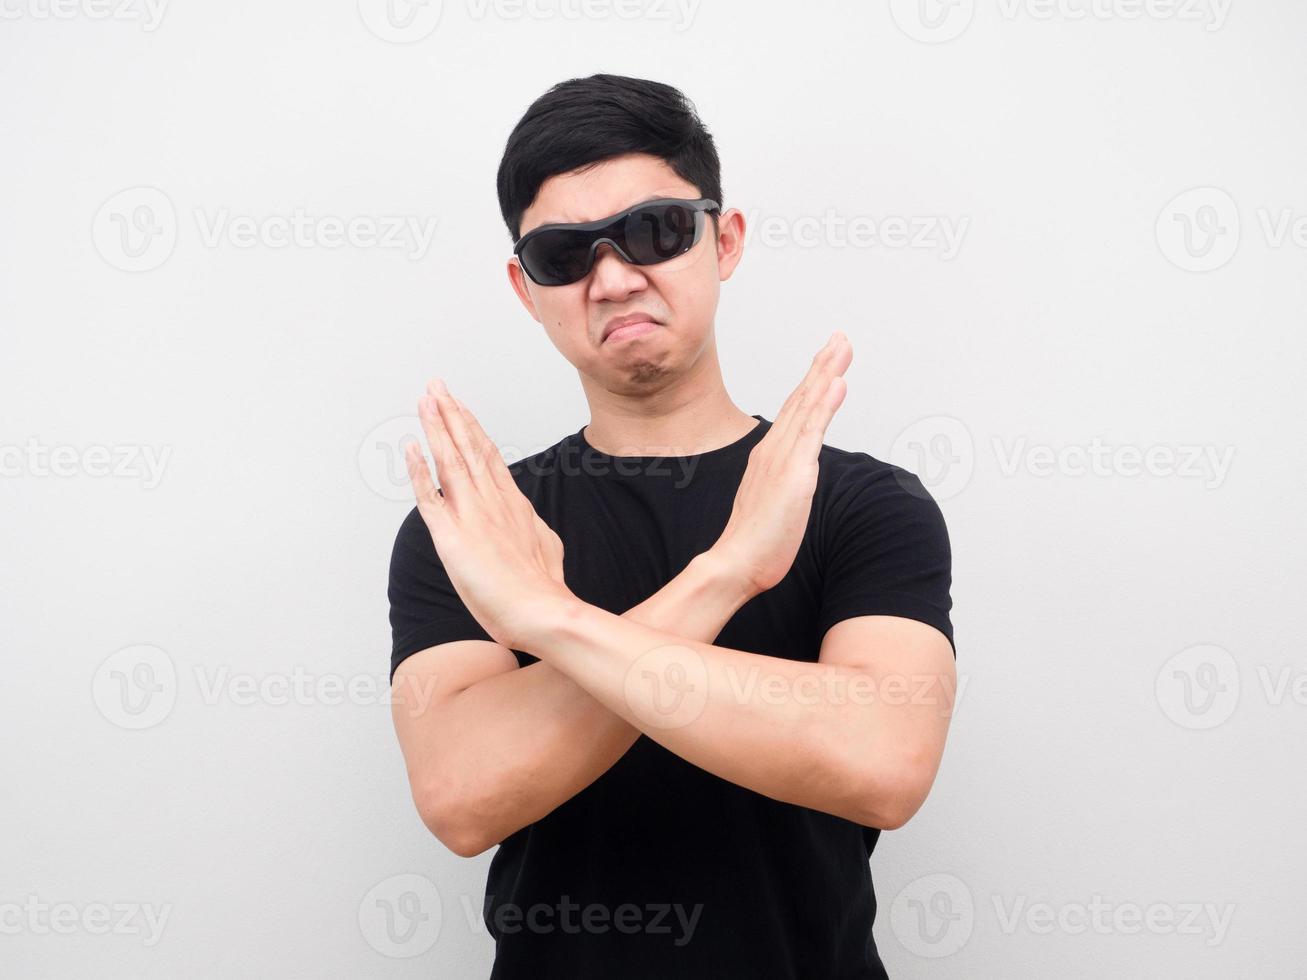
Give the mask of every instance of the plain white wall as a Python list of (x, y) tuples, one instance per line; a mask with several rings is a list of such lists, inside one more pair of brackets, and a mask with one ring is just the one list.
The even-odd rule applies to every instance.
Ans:
[(557, 80), (603, 70), (656, 78), (684, 88), (719, 142), (726, 202), (753, 224), (744, 262), (724, 289), (717, 327), (727, 387), (743, 410), (771, 417), (833, 328), (853, 338), (848, 395), (825, 441), (911, 466), (936, 493), (951, 529), (960, 694), (944, 762), (926, 807), (873, 855), (881, 951), (894, 977), (1290, 977), (1303, 969), (1306, 668), (1298, 626), (1305, 563), (1301, 381), (1307, 301), (1307, 9), (1292, 0), (1019, 0), (791, 5), (688, 0), (435, 0), (421, 8), (372, 3), (3, 0), (0, 186), (3, 622), (0, 956), (5, 976), (485, 977), (493, 952), (479, 913), (489, 855), (459, 860), (425, 831), (413, 809), (389, 716), (386, 575), (391, 541), (410, 504), (396, 448), (427, 377), (445, 376), (512, 459), (539, 450), (589, 421), (577, 378), (510, 292), (493, 178), (505, 137), (527, 104)]

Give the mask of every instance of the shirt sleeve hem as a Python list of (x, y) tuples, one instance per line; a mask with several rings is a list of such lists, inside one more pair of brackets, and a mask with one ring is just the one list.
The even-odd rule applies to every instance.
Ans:
[(830, 628), (842, 620), (868, 615), (881, 615), (898, 616), (922, 622), (937, 629), (947, 638), (956, 661), (956, 649), (950, 617), (946, 611), (909, 593), (884, 593), (854, 602), (849, 602), (830, 610), (824, 611), (818, 621), (819, 646)]
[(466, 624), (455, 622), (436, 622), (411, 630), (401, 639), (396, 641), (393, 647), (391, 656), (390, 679), (392, 685), (396, 669), (403, 660), (415, 653), (443, 643), (461, 640), (491, 640), (492, 638), (479, 627), (471, 630)]

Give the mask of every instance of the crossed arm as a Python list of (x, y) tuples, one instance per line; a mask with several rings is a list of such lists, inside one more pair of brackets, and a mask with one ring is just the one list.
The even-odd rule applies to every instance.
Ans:
[(578, 600), (560, 605), (525, 647), (566, 674), (609, 710), (685, 760), (724, 779), (770, 797), (840, 816), (862, 825), (891, 830), (903, 825), (923, 803), (940, 763), (954, 695), (954, 660), (948, 639), (933, 626), (898, 616), (863, 616), (842, 621), (827, 631), (817, 663), (726, 648), (611, 613)]
[[(954, 659), (947, 638), (930, 626), (900, 617), (870, 616), (845, 620), (829, 630), (816, 665), (708, 645), (749, 596), (707, 553), (699, 556), (659, 592), (619, 617), (589, 605), (559, 611), (559, 628), (528, 647), (541, 661), (519, 670), (511, 651), (487, 641), (464, 641), (435, 647), (407, 658), (395, 672), (393, 712), (416, 806), (429, 829), (459, 856), (474, 856), (542, 817), (590, 784), (622, 756), (642, 731), (674, 753), (725, 779), (780, 800), (840, 815), (864, 825), (890, 830), (903, 825), (924, 801), (938, 769), (955, 691)], [(687, 695), (675, 688), (687, 681), (697, 687)]]
[[(941, 761), (956, 680), (951, 646), (943, 633), (921, 622), (893, 616), (861, 616), (839, 622), (824, 636), (817, 664), (713, 646), (710, 642), (744, 602), (778, 582), (792, 563), (809, 514), (821, 436), (842, 392), (831, 380), (848, 365), (847, 346), (831, 341), (752, 455), (723, 537), (655, 595), (620, 617), (583, 602), (561, 584), (561, 544), (518, 492), (493, 446), (467, 410), (441, 388), (420, 407), (441, 474), (450, 474), (441, 500), (420, 457), (409, 454), (410, 475), (439, 554), (469, 609), (498, 642), (460, 641), (421, 651), (403, 661), (395, 673), (393, 712), (415, 802), (428, 828), (458, 855), (473, 856), (545, 815), (594, 781), (626, 752), (641, 732), (694, 765), (761, 794), (887, 830), (903, 825), (922, 804)], [(519, 670), (510, 649), (529, 651), (542, 661)]]
[[(633, 745), (641, 730), (610, 710), (550, 662), (544, 660), (521, 669), (509, 649), (483, 639), (443, 644), (407, 657), (394, 672), (392, 712), (416, 805), (427, 827), (453, 851), (465, 857), (477, 854), (552, 811), (607, 771)], [(749, 595), (705, 552), (650, 598), (624, 613), (621, 619), (659, 629), (676, 628), (685, 640), (707, 641), (715, 638)]]

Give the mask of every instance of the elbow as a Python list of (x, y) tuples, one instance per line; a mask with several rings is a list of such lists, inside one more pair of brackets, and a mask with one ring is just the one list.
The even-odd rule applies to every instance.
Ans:
[(873, 806), (867, 819), (865, 825), (881, 830), (889, 831), (897, 830), (906, 825), (919, 807), (911, 807), (889, 801), (877, 801), (879, 805)]
[(444, 793), (432, 788), (428, 788), (414, 792), (414, 800), (423, 823), (431, 834), (456, 855), (465, 858), (475, 857), (489, 848), (492, 842), (488, 841), (483, 834), (477, 833), (475, 828), (465, 816), (467, 809)]
[(862, 818), (859, 822), (867, 826), (882, 830), (897, 830), (906, 825), (923, 805), (933, 781), (934, 767), (914, 764), (902, 764), (887, 773), (882, 772), (865, 779), (862, 784), (865, 788), (862, 798)]
[(441, 835), (437, 835), (443, 844), (451, 851), (459, 857), (468, 858), (476, 857), (488, 849), (492, 845), (481, 836), (466, 831), (450, 830)]
[(861, 825), (884, 831), (897, 830), (904, 826), (915, 812), (915, 808), (908, 807), (900, 800), (877, 793), (873, 796), (865, 797), (861, 800), (860, 814), (856, 822)]

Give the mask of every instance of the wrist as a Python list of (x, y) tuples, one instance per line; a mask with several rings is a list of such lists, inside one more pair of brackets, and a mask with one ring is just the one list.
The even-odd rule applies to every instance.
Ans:
[(525, 614), (521, 625), (515, 634), (510, 648), (537, 655), (543, 641), (559, 632), (567, 622), (581, 615), (587, 605), (568, 589), (560, 585), (558, 589), (540, 593), (523, 602)]
[(703, 581), (706, 588), (720, 593), (737, 608), (761, 592), (741, 568), (720, 545), (715, 545), (692, 559), (690, 566)]

